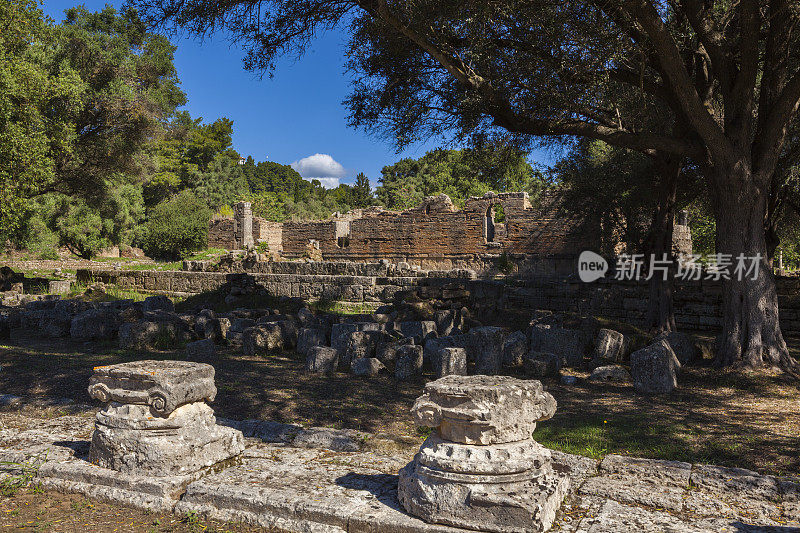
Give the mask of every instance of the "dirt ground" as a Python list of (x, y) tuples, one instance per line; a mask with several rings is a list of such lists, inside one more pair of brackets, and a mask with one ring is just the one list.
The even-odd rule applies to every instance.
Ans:
[(69, 494), (61, 494), (39, 491), (34, 488), (19, 492), (13, 496), (7, 497), (0, 496), (0, 531), (23, 531), (65, 533), (110, 533), (115, 532), (158, 533), (243, 532), (250, 531), (279, 532), (246, 525), (205, 520), (195, 515), (181, 516), (148, 512), (94, 501), (81, 495)]
[[(605, 385), (579, 380), (577, 385), (565, 386), (554, 379), (543, 382), (559, 403), (554, 419), (540, 423), (533, 437), (548, 447), (598, 458), (610, 453), (734, 466), (780, 475), (800, 475), (800, 384), (781, 374), (724, 372), (706, 366), (686, 367), (679, 377), (679, 388), (669, 396), (649, 397), (637, 394), (631, 385)], [(303, 373), (303, 358), (295, 353), (257, 357), (244, 356), (231, 349), (222, 349), (215, 365), (218, 394), (213, 406), (218, 416), (236, 419), (256, 418), (318, 426), (359, 429), (367, 432), (411, 436), (421, 441), (425, 433), (414, 426), (408, 410), (432, 375), (427, 374), (417, 381), (398, 383), (390, 376), (365, 378), (344, 374), (329, 376), (307, 375)], [(181, 358), (181, 351), (133, 352), (119, 350), (114, 344), (77, 343), (69, 339), (44, 339), (15, 330), (5, 346), (0, 346), (0, 393), (73, 399), (78, 402), (93, 404), (86, 390), (93, 366), (139, 359), (162, 359)]]

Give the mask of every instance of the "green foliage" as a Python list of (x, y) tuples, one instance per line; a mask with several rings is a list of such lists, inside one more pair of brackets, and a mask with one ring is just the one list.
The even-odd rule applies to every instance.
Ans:
[(60, 245), (65, 246), (73, 253), (84, 259), (90, 259), (96, 255), (103, 249), (110, 245), (110, 241), (107, 237), (108, 230), (101, 216), (87, 205), (85, 201), (79, 199), (71, 200), (67, 197), (63, 197), (59, 208), (55, 224), (59, 237)]
[(379, 186), (376, 191), (377, 197), (387, 208), (401, 210), (418, 205), (424, 197), (445, 193), (458, 205), (462, 205), (466, 197), (482, 195), (490, 190), (498, 192), (525, 191), (536, 197), (542, 188), (544, 180), (542, 173), (535, 170), (527, 160), (527, 153), (498, 145), (492, 145), (476, 149), (453, 150), (437, 149), (429, 152), (417, 160), (406, 158), (383, 168)]
[(58, 41), (58, 31), (46, 23), (35, 1), (29, 0), (13, 0), (0, 3), (0, 116), (0, 242), (19, 236), (28, 213), (26, 199), (44, 190), (53, 184), (57, 177), (58, 160), (72, 157), (76, 131), (71, 126), (69, 118), (78, 111), (87, 87), (68, 63), (61, 64), (54, 58), (51, 43)]
[(689, 205), (687, 209), (689, 217), (689, 223), (691, 232), (693, 253), (703, 256), (708, 256), (716, 253), (716, 226), (715, 219), (708, 205), (700, 201), (696, 201)]
[(360, 173), (356, 176), (356, 180), (352, 190), (352, 205), (357, 208), (363, 208), (368, 207), (373, 204), (374, 200), (374, 195), (373, 195), (369, 180), (365, 174)]
[(269, 246), (267, 242), (265, 241), (259, 241), (255, 248), (258, 254), (264, 254), (269, 252)]
[(177, 196), (157, 205), (150, 214), (145, 225), (145, 234), (142, 242), (145, 253), (152, 257), (171, 259), (181, 259), (187, 257), (190, 253), (205, 248), (207, 244), (208, 223), (211, 216), (211, 211), (204, 202), (189, 192), (183, 192)]

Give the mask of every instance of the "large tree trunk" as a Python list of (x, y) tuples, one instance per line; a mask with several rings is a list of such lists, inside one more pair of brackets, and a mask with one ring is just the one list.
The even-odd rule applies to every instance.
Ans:
[[(769, 367), (778, 367), (785, 371), (796, 373), (799, 367), (790, 355), (780, 329), (778, 302), (775, 280), (768, 261), (764, 225), (766, 205), (765, 188), (757, 186), (747, 165), (741, 163), (728, 170), (728, 176), (720, 176), (716, 183), (726, 185), (716, 188), (717, 253), (730, 255), (732, 264), (729, 270), (730, 279), (723, 281), (723, 331), (718, 347), (716, 363), (720, 366), (732, 366), (752, 368)], [(735, 271), (737, 258), (741, 253), (746, 258), (761, 256), (755, 280), (752, 272), (740, 277)], [(749, 259), (745, 266), (751, 266)]]
[[(656, 169), (659, 175), (658, 196), (659, 202), (654, 214), (647, 246), (647, 256), (659, 259), (665, 256), (670, 260), (674, 260), (672, 249), (677, 184), (677, 180), (681, 169), (681, 158), (673, 157), (655, 161)], [(670, 268), (666, 278), (660, 273), (652, 276), (649, 281), (649, 291), (647, 325), (650, 332), (655, 335), (676, 330), (673, 307), (672, 290), (675, 268)]]

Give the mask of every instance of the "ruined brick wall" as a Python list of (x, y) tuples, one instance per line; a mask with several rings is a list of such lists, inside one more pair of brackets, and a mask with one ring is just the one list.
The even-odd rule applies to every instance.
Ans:
[[(527, 194), (523, 192), (492, 194), (467, 199), (463, 209), (457, 209), (449, 197), (442, 195), (426, 198), (420, 206), (400, 212), (373, 208), (336, 215), (325, 221), (270, 223), (255, 218), (253, 224), (254, 240), (259, 241), (266, 230), (270, 240), (270, 250), (279, 249), (285, 259), (307, 258), (310, 249), (318, 250), (324, 260), (343, 261), (373, 261), (379, 259), (409, 262), (427, 268), (440, 269), (466, 267), (486, 272), (482, 263), (495, 261), (504, 252), (516, 260), (537, 257), (536, 272), (543, 268), (551, 273), (568, 273), (577, 254), (587, 249), (598, 251), (601, 242), (599, 229), (564, 209), (562, 196), (557, 189), (546, 193), (537, 207), (532, 207)], [(689, 236), (687, 226), (676, 226), (676, 235), (683, 239), (680, 249), (686, 249), (685, 237)], [(504, 221), (495, 216), (501, 208), (505, 216)]]
[[(526, 193), (488, 194), (482, 197), (468, 199), (460, 211), (446, 195), (428, 198), (419, 206), (402, 212), (376, 210), (363, 210), (361, 217), (346, 221), (335, 220), (318, 223), (288, 223), (284, 224), (283, 243), (284, 256), (291, 259), (301, 257), (310, 238), (318, 241), (325, 260), (350, 260), (365, 261), (386, 258), (430, 266), (440, 263), (455, 266), (460, 262), (486, 255), (498, 255), (504, 252), (519, 255), (530, 254), (542, 256), (572, 256), (597, 244), (596, 233), (565, 213), (555, 196), (545, 198), (540, 208), (533, 209)], [(500, 204), (506, 217), (504, 222), (495, 221), (495, 209)]]
[(236, 244), (234, 234), (235, 223), (233, 218), (214, 217), (210, 220), (208, 234), (208, 245), (211, 248), (229, 249), (236, 249)]
[(253, 217), (253, 239), (256, 244), (260, 242), (266, 242), (270, 253), (279, 253), (282, 251), (283, 227), (283, 223), (269, 221), (260, 217)]

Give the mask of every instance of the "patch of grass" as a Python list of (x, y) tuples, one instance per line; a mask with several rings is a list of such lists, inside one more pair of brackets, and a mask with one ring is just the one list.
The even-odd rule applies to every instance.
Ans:
[[(132, 300), (137, 302), (142, 301), (151, 294), (143, 293), (137, 291), (125, 289), (115, 285), (111, 286), (106, 286), (106, 291), (105, 295), (99, 298), (89, 298), (93, 301), (101, 301)], [(90, 299), (84, 295), (89, 285), (82, 283), (74, 283), (71, 287), (70, 291), (63, 296), (66, 298), (79, 298)]]
[(352, 302), (325, 300), (321, 300), (310, 302), (309, 306), (317, 311), (334, 314), (345, 315), (353, 315), (374, 313), (377, 308), (380, 304), (376, 303), (362, 302)]
[[(29, 486), (37, 474), (40, 467), (46, 461), (47, 455), (46, 451), (30, 457), (23, 462), (0, 461), (0, 468), (9, 471), (8, 475), (0, 480), (0, 495), (7, 497), (11, 497), (15, 495), (22, 489)], [(34, 486), (34, 491), (38, 488)]]

